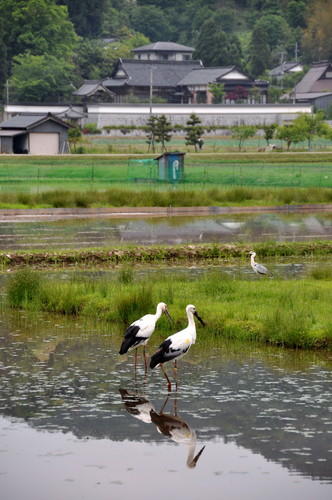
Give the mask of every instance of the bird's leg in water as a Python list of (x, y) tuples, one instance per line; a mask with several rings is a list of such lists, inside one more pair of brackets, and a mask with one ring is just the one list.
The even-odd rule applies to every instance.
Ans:
[(134, 377), (136, 381), (136, 375), (137, 359), (137, 349), (135, 349), (134, 362)]
[(161, 369), (168, 383), (168, 391), (171, 391), (171, 382), (163, 366), (163, 364), (160, 364)]
[(178, 388), (177, 370), (177, 360), (175, 360), (174, 363), (173, 367), (174, 373), (175, 382), (176, 392)]
[(146, 355), (145, 344), (143, 347), (144, 360), (145, 374), (147, 373), (147, 364)]

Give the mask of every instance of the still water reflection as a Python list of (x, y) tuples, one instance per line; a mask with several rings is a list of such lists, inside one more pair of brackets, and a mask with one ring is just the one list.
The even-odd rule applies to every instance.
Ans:
[(308, 214), (294, 213), (289, 215), (273, 213), (264, 214), (247, 214), (237, 215), (233, 214), (208, 216), (144, 218), (102, 219), (85, 219), (65, 221), (45, 221), (33, 222), (28, 219), (24, 222), (0, 221), (0, 249), (39, 248), (78, 248), (96, 246), (105, 246), (122, 243), (147, 244), (172, 244), (224, 242), (248, 241), (253, 242), (270, 240), (283, 241), (305, 241), (315, 239), (332, 239), (332, 214)]
[(7, 314), (0, 318), (0, 486), (2, 500), (25, 498), (37, 500), (67, 498), (107, 499), (130, 498), (180, 498), (201, 499), (204, 495), (212, 499), (279, 499), (281, 495), (290, 499), (326, 499), (332, 496), (331, 441), (332, 426), (331, 403), (332, 361), (328, 354), (300, 352), (226, 344), (205, 349), (197, 343), (186, 358), (180, 363), (178, 391), (168, 395), (164, 380), (157, 370), (144, 377), (144, 371), (139, 368), (135, 375), (131, 355), (125, 360), (117, 354), (121, 337), (112, 331), (79, 323), (50, 318)]

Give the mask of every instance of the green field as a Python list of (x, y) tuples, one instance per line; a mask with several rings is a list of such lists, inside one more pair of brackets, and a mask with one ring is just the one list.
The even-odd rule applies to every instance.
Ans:
[[(79, 147), (83, 148), (84, 153), (94, 154), (99, 153), (103, 154), (108, 153), (146, 153), (148, 149), (146, 141), (146, 135), (140, 135), (108, 136), (102, 135), (98, 135), (94, 136), (90, 135), (83, 136), (82, 141)], [(238, 152), (238, 141), (230, 135), (224, 136), (220, 136), (214, 132), (204, 134), (204, 142), (203, 151), (209, 153), (213, 153)], [(266, 147), (266, 142), (263, 136), (256, 135), (256, 136), (245, 141), (243, 148), (244, 151), (256, 152)], [(186, 146), (184, 135), (173, 135), (168, 145), (168, 150), (174, 150), (179, 149), (184, 152), (193, 152), (193, 146)], [(317, 151), (326, 151), (331, 150), (332, 146), (331, 141), (325, 138), (315, 137), (313, 143), (313, 148)], [(292, 151), (304, 151), (308, 149), (307, 141), (303, 141), (292, 145)], [(270, 141), (280, 150), (286, 150), (285, 144), (276, 138)], [(160, 152), (160, 145), (157, 145), (156, 151)]]
[[(52, 157), (4, 156), (0, 158), (0, 192), (39, 192), (52, 189), (104, 190), (114, 185), (139, 188), (146, 187), (147, 183), (164, 190), (166, 184), (158, 181), (157, 167), (135, 161), (135, 159), (142, 159), (142, 156), (114, 155), (93, 156), (81, 155), (69, 155)], [(179, 184), (194, 187), (210, 186), (295, 187), (325, 187), (332, 188), (332, 153), (302, 153), (289, 154), (271, 153), (269, 154), (234, 154), (220, 155), (194, 154), (186, 156), (185, 165), (184, 183)], [(143, 158), (150, 158), (146, 154)]]

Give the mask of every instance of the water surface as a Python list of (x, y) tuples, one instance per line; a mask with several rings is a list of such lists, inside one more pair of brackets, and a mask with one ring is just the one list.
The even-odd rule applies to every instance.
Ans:
[[(177, 389), (168, 394), (165, 382), (157, 368), (145, 377), (141, 359), (135, 373), (132, 355), (120, 357), (117, 353), (121, 338), (116, 332), (118, 325), (110, 325), (106, 328), (45, 316), (30, 316), (2, 313), (0, 327), (0, 486), (2, 500), (25, 498), (36, 500), (67, 498), (76, 499), (170, 498), (253, 499), (330, 499), (332, 494), (332, 426), (331, 405), (332, 360), (330, 354), (261, 348), (224, 343), (212, 348), (204, 347), (198, 342), (180, 363)], [(176, 414), (183, 430), (164, 434), (162, 425), (163, 417), (172, 418)], [(194, 468), (186, 464), (204, 448)]]
[(9, 250), (29, 248), (43, 249), (66, 248), (77, 248), (118, 245), (122, 243), (128, 243), (148, 245), (155, 244), (165, 244), (210, 243), (214, 242), (225, 243), (235, 242), (284, 241), (305, 241), (317, 239), (332, 239), (332, 214), (292, 214), (288, 215), (273, 213), (269, 214), (235, 214), (208, 216), (146, 218), (100, 219), (83, 219), (66, 221), (10, 222), (0, 222), (0, 249)]

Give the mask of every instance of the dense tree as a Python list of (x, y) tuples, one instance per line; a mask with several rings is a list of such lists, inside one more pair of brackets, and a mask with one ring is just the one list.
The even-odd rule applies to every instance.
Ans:
[(286, 13), (288, 22), (291, 27), (296, 28), (300, 27), (301, 28), (305, 28), (306, 24), (307, 5), (305, 1), (299, 0), (300, 1), (295, 0), (291, 0), (288, 4)]
[(63, 59), (49, 55), (42, 55), (22, 54), (14, 57), (13, 74), (10, 80), (10, 86), (15, 100), (22, 102), (59, 102), (70, 96), (73, 90), (74, 66)]
[(213, 19), (211, 18), (204, 22), (200, 31), (197, 41), (195, 56), (201, 59), (206, 66), (221, 66), (234, 65), (241, 66), (241, 60), (242, 58), (240, 42), (236, 36), (227, 34), (224, 31), (220, 30), (218, 23)]
[(270, 67), (271, 57), (271, 53), (270, 48), (268, 42), (268, 37), (265, 29), (259, 24), (255, 26), (252, 35), (249, 50), (249, 62), (251, 74), (256, 77), (262, 74), (266, 69)]
[(132, 27), (135, 31), (143, 33), (146, 36), (152, 41), (169, 40), (172, 38), (172, 31), (171, 26), (161, 9), (153, 6), (142, 6), (134, 9), (131, 18), (131, 23)]
[(62, 4), (68, 7), (70, 18), (74, 24), (77, 33), (82, 36), (87, 37), (95, 37), (100, 35), (103, 15), (106, 9), (107, 4), (107, 0), (91, 0), (87, 1), (81, 0), (58, 0), (57, 4)]
[(27, 51), (34, 55), (50, 54), (61, 58), (70, 56), (77, 41), (77, 37), (72, 24), (68, 17), (67, 7), (56, 5), (53, 0), (18, 0), (14, 2), (13, 0), (0, 0), (0, 18), (6, 19), (6, 23), (4, 23), (4, 39), (6, 42), (8, 57), (11, 59), (17, 55)]
[(305, 51), (306, 60), (308, 61), (325, 59), (332, 60), (332, 39), (331, 35), (332, 17), (332, 4), (330, 0), (316, 0), (311, 7), (304, 36), (303, 43)]

